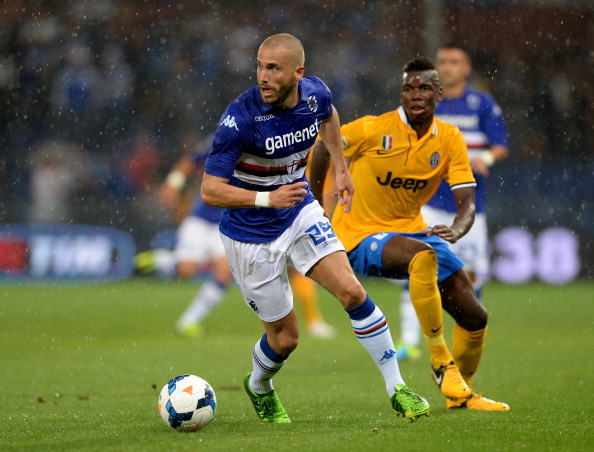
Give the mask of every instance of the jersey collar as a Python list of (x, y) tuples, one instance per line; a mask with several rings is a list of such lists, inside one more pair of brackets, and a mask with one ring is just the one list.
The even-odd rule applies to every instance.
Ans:
[[(403, 123), (407, 125), (410, 129), (412, 129), (405, 112), (402, 106), (400, 106), (397, 110), (397, 112), (399, 116)], [(432, 130), (432, 134), (437, 135), (438, 131), (438, 127), (434, 116)]]

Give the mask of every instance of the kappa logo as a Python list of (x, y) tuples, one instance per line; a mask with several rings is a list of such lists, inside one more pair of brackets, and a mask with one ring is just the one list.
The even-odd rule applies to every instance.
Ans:
[(218, 125), (223, 125), (230, 128), (235, 128), (238, 132), (238, 129), (234, 116), (229, 115)]
[(391, 350), (385, 351), (383, 356), (380, 360), (380, 362), (384, 360), (388, 360), (395, 356), (396, 354), (396, 353), (393, 349), (389, 349)]

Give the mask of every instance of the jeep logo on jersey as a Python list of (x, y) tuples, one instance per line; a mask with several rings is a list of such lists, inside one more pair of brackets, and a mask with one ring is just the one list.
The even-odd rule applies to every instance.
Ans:
[(430, 164), (431, 168), (435, 168), (438, 166), (440, 159), (440, 154), (436, 152), (434, 152), (430, 157)]
[(269, 155), (273, 154), (276, 150), (291, 146), (297, 143), (300, 143), (309, 140), (314, 140), (319, 132), (319, 127), (320, 122), (316, 119), (312, 125), (301, 130), (280, 135), (277, 135), (273, 137), (266, 138), (265, 142), (266, 154)]
[(230, 128), (235, 128), (237, 131), (238, 129), (234, 116), (229, 115), (218, 125), (223, 125)]
[(392, 173), (393, 172), (389, 171), (382, 182), (379, 177), (375, 178), (380, 185), (389, 186), (394, 189), (402, 188), (406, 190), (412, 190), (414, 193), (418, 190), (423, 189), (427, 184), (427, 180), (419, 180), (410, 178), (404, 179), (397, 177), (392, 178)]
[(317, 100), (315, 96), (316, 95), (310, 95), (308, 98), (308, 106), (311, 112), (312, 111), (313, 113), (317, 112), (318, 106)]

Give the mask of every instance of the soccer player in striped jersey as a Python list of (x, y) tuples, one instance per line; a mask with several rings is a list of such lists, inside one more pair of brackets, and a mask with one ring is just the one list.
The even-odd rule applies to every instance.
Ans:
[[(436, 65), (443, 88), (443, 99), (436, 105), (435, 116), (458, 127), (461, 131), (467, 146), (471, 165), (477, 184), (475, 191), (476, 197), (476, 212), (474, 224), (468, 233), (456, 243), (451, 245), (452, 249), (462, 260), (480, 299), (482, 294), (482, 287), (489, 277), (489, 250), (485, 204), (486, 200), (485, 179), (489, 174), (489, 169), (508, 155), (508, 136), (501, 110), (491, 95), (473, 89), (468, 83), (472, 68), (469, 55), (464, 49), (454, 44), (447, 44), (438, 49)], [(399, 360), (418, 357), (419, 352), (420, 327), (410, 300), (410, 293), (406, 285), (401, 294), (401, 336), (397, 350)], [(435, 194), (421, 209), (424, 219), (429, 225), (438, 224), (451, 224), (457, 212), (455, 199), (448, 185), (444, 180)]]
[(230, 266), (247, 304), (261, 319), (265, 332), (252, 349), (252, 371), (244, 379), (244, 387), (259, 417), (263, 422), (286, 423), (290, 420), (271, 382), (298, 343), (299, 333), (287, 272), (287, 264), (317, 282), (337, 298), (349, 316), (355, 333), (380, 370), (394, 410), (412, 420), (429, 413), (429, 403), (405, 385), (400, 373), (393, 344), (386, 319), (356, 278), (349, 264), (344, 247), (337, 238), (322, 208), (311, 193), (305, 171), (310, 149), (319, 135), (335, 159), (335, 175), (341, 209), (350, 210), (354, 188), (342, 151), (339, 119), (328, 88), (318, 77), (304, 77), (304, 51), (301, 42), (292, 35), (282, 33), (268, 38), (261, 44), (257, 56), (257, 86), (245, 92), (229, 105), (221, 117), (207, 161), (201, 191), (203, 201), (207, 204), (223, 208), (220, 231)]
[[(441, 98), (442, 91), (435, 66), (429, 59), (416, 58), (405, 65), (400, 97), (401, 107), (379, 116), (364, 116), (341, 127), (344, 155), (352, 160), (349, 169), (357, 189), (350, 214), (337, 208), (332, 217), (333, 228), (345, 247), (353, 269), (363, 275), (390, 278), (408, 278), (412, 301), (430, 352), (432, 376), (446, 399), (446, 406), (485, 410), (509, 410), (508, 405), (484, 398), (472, 390), (472, 381), (482, 355), (487, 325), (487, 312), (478, 299), (461, 261), (450, 249), (447, 242), (454, 243), (468, 232), (473, 222), (475, 211), (474, 181), (464, 139), (459, 129), (434, 117), (435, 106)], [(452, 225), (438, 224), (429, 229), (419, 210), (434, 194), (442, 180), (446, 180), (453, 191), (458, 210)], [(317, 141), (310, 168), (313, 193), (321, 199), (329, 158), (325, 143)], [(456, 321), (451, 353), (444, 339), (442, 306)]]
[[(176, 163), (159, 190), (159, 200), (175, 212), (181, 211), (184, 215), (177, 231), (177, 241), (174, 249), (159, 248), (139, 253), (135, 258), (137, 269), (143, 273), (157, 272), (162, 275), (175, 276), (184, 279), (190, 279), (206, 269), (210, 270), (206, 280), (201, 286), (191, 302), (178, 319), (175, 326), (177, 333), (197, 339), (203, 332), (202, 322), (223, 299), (227, 288), (232, 281), (231, 271), (229, 267), (219, 232), (221, 209), (203, 204), (199, 195), (193, 200), (190, 212), (186, 214), (188, 206), (184, 195), (187, 179), (195, 175), (200, 183), (207, 154), (202, 149), (210, 149), (211, 140), (196, 140), (195, 135), (190, 135), (190, 141), (183, 146), (194, 151), (184, 154)], [(334, 337), (336, 333), (333, 327), (326, 322), (319, 305), (318, 285), (314, 282), (290, 267), (289, 274), (290, 283), (303, 312), (308, 333), (313, 337), (327, 339)]]

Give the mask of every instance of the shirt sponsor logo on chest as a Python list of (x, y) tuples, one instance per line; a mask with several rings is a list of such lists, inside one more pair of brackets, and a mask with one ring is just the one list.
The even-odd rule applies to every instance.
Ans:
[(316, 119), (313, 124), (301, 130), (266, 138), (265, 142), (266, 154), (271, 155), (276, 151), (305, 141), (315, 139), (319, 131), (319, 125), (322, 123)]
[(381, 179), (376, 177), (377, 182), (381, 185), (390, 187), (394, 189), (402, 188), (406, 190), (411, 190), (415, 192), (424, 188), (427, 186), (427, 180), (421, 180), (417, 179), (409, 178), (404, 179), (399, 177), (393, 177), (393, 173), (390, 171)]

